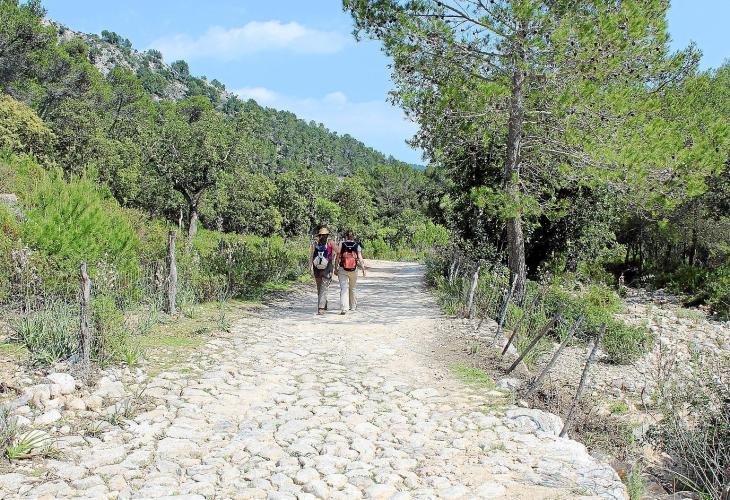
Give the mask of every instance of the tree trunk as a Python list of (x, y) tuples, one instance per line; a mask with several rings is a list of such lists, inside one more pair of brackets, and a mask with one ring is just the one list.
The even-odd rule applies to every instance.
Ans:
[(695, 262), (697, 246), (698, 241), (697, 230), (693, 227), (692, 232), (691, 246), (689, 252), (689, 266), (693, 266)]
[[(519, 178), (520, 168), (520, 152), (522, 137), (524, 129), (524, 93), (525, 77), (522, 65), (524, 54), (522, 47), (517, 45), (512, 78), (512, 90), (508, 128), (507, 147), (503, 178), (504, 186), (510, 201), (518, 205), (520, 196)], [(515, 302), (521, 302), (525, 293), (526, 273), (524, 237), (520, 209), (517, 205), (514, 214), (506, 220), (507, 230), (508, 264), (512, 276), (517, 278), (514, 295)]]
[(192, 244), (193, 239), (197, 233), (197, 229), (199, 217), (198, 208), (196, 205), (191, 205), (189, 208), (188, 227), (188, 231), (187, 235), (188, 245)]

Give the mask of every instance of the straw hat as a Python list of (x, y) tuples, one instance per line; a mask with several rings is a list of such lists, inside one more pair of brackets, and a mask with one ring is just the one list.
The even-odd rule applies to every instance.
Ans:
[(324, 235), (328, 235), (330, 234), (329, 230), (325, 227), (322, 227), (318, 232), (318, 236)]

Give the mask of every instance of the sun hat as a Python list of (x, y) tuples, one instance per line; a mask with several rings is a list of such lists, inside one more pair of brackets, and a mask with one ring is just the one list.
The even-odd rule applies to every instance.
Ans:
[(329, 230), (325, 227), (323, 227), (318, 231), (318, 235), (328, 235), (330, 234)]

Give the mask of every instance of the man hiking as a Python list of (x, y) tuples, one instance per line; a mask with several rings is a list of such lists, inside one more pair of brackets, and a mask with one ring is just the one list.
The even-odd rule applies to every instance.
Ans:
[(335, 256), (335, 247), (333, 242), (329, 240), (329, 231), (325, 226), (318, 230), (317, 238), (310, 247), (308, 266), (309, 271), (313, 276), (316, 282), (318, 299), (318, 315), (323, 315), (327, 309), (328, 305), (327, 298), (327, 292), (332, 278)]
[(335, 269), (335, 274), (338, 276), (340, 285), (340, 299), (341, 315), (345, 315), (348, 309), (352, 311), (356, 310), (357, 304), (355, 290), (357, 279), (357, 266), (359, 263), (364, 277), (366, 272), (365, 262), (362, 256), (362, 245), (354, 239), (354, 232), (348, 229), (345, 240), (341, 244), (336, 258)]

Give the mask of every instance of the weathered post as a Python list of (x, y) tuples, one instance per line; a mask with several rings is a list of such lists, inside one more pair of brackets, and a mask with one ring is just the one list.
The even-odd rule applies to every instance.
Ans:
[(590, 368), (595, 358), (598, 348), (606, 330), (606, 324), (604, 323), (601, 327), (597, 336), (596, 336), (594, 345), (586, 362), (576, 394), (571, 405), (571, 407), (565, 421), (564, 426), (559, 436), (564, 437), (568, 432), (573, 419), (575, 415), (582, 392), (587, 381)]
[(548, 363), (543, 369), (539, 375), (529, 387), (527, 392), (523, 398), (528, 399), (540, 386), (545, 376), (553, 366), (564, 349), (577, 331), (585, 316), (581, 315), (573, 325), (568, 333)]
[(86, 262), (81, 262), (80, 267), (80, 331), (79, 354), (79, 361), (81, 364), (82, 373), (86, 374), (90, 368), (91, 348), (91, 332), (89, 326), (89, 308), (91, 288), (91, 281), (88, 275)]
[(473, 319), (473, 309), (474, 297), (475, 293), (478, 283), (480, 270), (483, 265), (484, 261), (480, 259), (472, 276), (471, 282), (468, 295), (467, 304), (467, 315), (468, 319)]
[(528, 333), (532, 322), (530, 318), (541, 299), (540, 295), (538, 293), (533, 299), (529, 308), (523, 307), (522, 314), (514, 326), (513, 325), (512, 333), (502, 351), (502, 355), (504, 355), (518, 334), (522, 326), (523, 322), (527, 322), (526, 330)]
[(167, 289), (166, 312), (171, 315), (176, 315), (177, 272), (176, 265), (176, 251), (175, 247), (176, 243), (176, 230), (170, 230), (168, 237), (168, 253), (167, 258), (168, 270)]
[(510, 288), (502, 309), (499, 319), (498, 323), (498, 327), (494, 337), (496, 339), (498, 338), (501, 332), (509, 305), (516, 287), (518, 279), (518, 275), (515, 275), (513, 279), (512, 284)]
[[(540, 332), (531, 342), (514, 362), (507, 371), (507, 374), (511, 373), (518, 365), (537, 344), (560, 320), (562, 316), (562, 311), (559, 311), (543, 328)], [(504, 354), (509, 346), (507, 345), (502, 353)]]

